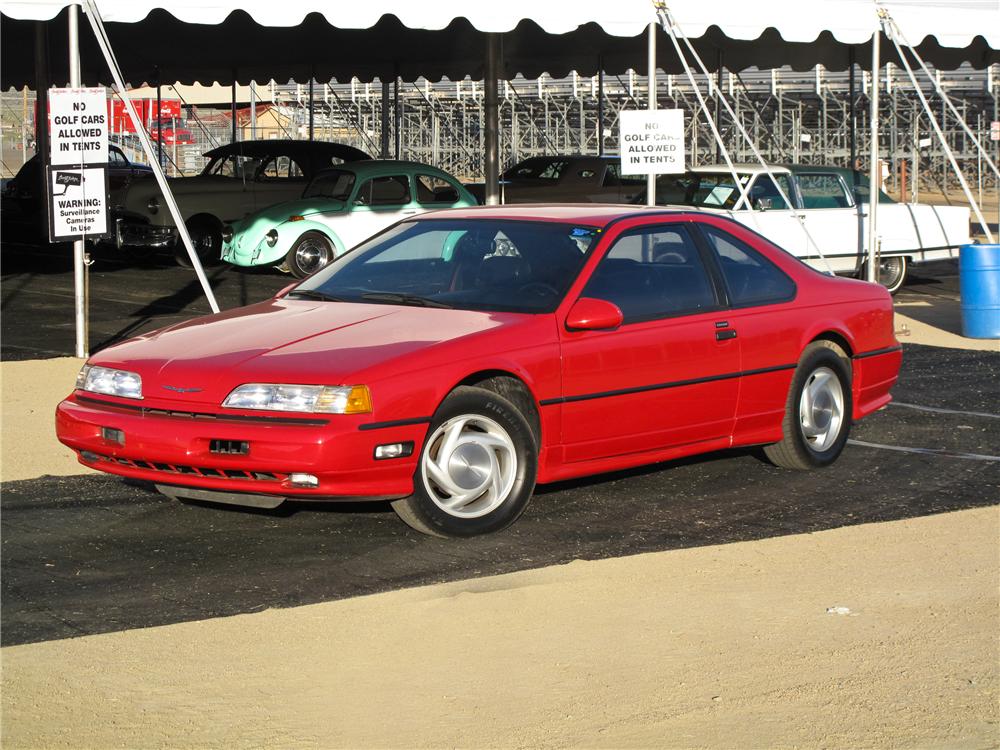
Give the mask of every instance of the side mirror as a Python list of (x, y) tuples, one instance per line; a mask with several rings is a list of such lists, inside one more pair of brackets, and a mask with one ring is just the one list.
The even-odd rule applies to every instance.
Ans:
[(283, 297), (301, 282), (297, 281), (287, 285), (275, 294), (271, 299), (279, 299)]
[(623, 322), (623, 314), (618, 306), (608, 301), (600, 299), (583, 297), (577, 300), (571, 308), (565, 322), (567, 330), (612, 330), (621, 326)]
[(763, 211), (770, 210), (773, 206), (773, 200), (770, 198), (758, 198), (756, 201), (756, 206), (758, 210)]

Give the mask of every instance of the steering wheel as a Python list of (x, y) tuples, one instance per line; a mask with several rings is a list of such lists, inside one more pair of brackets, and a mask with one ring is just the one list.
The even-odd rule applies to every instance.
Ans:
[(542, 281), (531, 281), (520, 286), (517, 290), (518, 294), (531, 294), (538, 297), (558, 296), (559, 292), (554, 286)]

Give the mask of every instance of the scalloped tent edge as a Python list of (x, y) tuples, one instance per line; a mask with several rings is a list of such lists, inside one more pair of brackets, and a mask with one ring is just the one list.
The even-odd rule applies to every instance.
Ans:
[[(502, 33), (504, 75), (563, 76), (572, 71), (591, 76), (601, 67), (609, 73), (646, 68), (645, 27), (656, 19), (650, 0), (622, 0), (612, 3), (509, 0), (501, 6), (444, 0), (432, 3), (406, 3), (377, 0), (356, 4), (333, 4), (316, 0), (285, 0), (281, 3), (252, 0), (177, 0), (169, 3), (144, 0), (99, 0), (98, 4), (123, 71), (132, 85), (160, 81), (233, 83), (255, 80), (361, 79), (482, 78), (486, 33)], [(713, 70), (721, 56), (727, 70), (788, 66), (801, 71), (822, 63), (829, 70), (845, 70), (853, 58), (863, 65), (870, 57), (871, 36), (878, 23), (872, 0), (811, 0), (806, 14), (798, 1), (773, 0), (758, 8), (733, 0), (679, 0), (670, 6), (681, 27)], [(924, 59), (941, 69), (954, 69), (966, 62), (979, 69), (1000, 61), (1000, 5), (990, 0), (956, 0), (935, 3), (901, 0), (883, 3)], [(63, 0), (0, 0), (0, 82), (5, 88), (32, 84), (37, 21), (44, 23), (49, 39), (49, 67), (56, 81), (69, 66), (65, 43), (68, 3)], [(111, 82), (93, 37), (85, 28), (81, 34), (81, 58), (84, 84)], [(667, 72), (683, 72), (661, 29), (657, 65)]]

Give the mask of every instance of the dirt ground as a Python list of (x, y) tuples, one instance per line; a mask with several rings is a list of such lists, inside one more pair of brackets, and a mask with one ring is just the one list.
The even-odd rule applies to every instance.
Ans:
[[(585, 562), (282, 610), (5, 648), (2, 652), (2, 744), (3, 748), (462, 747), (836, 747), (1000, 747), (1000, 508), (996, 507), (742, 543)], [(2, 363), (3, 423), (2, 472), (4, 481), (85, 471), (54, 439), (50, 406), (71, 389), (78, 360)], [(935, 316), (924, 315), (925, 325), (912, 327), (908, 343), (973, 346)]]
[(8, 748), (273, 747), (739, 747), (995, 747), (1000, 739), (998, 701), (998, 508), (991, 508), (744, 543), (587, 562), (284, 610), (7, 648), (3, 653), (3, 746)]

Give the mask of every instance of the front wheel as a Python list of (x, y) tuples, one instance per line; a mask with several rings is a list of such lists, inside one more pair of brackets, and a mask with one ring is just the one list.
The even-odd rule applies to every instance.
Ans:
[(764, 447), (764, 452), (774, 465), (789, 469), (806, 470), (823, 467), (833, 463), (841, 453), (847, 441), (851, 425), (852, 401), (849, 365), (839, 350), (827, 341), (817, 341), (806, 348), (795, 371), (786, 404), (785, 416), (782, 424), (783, 438), (780, 442)]
[(466, 537), (498, 531), (512, 524), (525, 511), (533, 492), (537, 470), (537, 445), (529, 424), (513, 403), (489, 390), (464, 386), (456, 389), (441, 404), (429, 428), (414, 477), (414, 493), (409, 497), (393, 502), (392, 507), (405, 523), (420, 532), (441, 537)]
[[(907, 274), (907, 258), (903, 256), (880, 257), (878, 268), (877, 281), (888, 290), (891, 295), (895, 295), (905, 282)], [(862, 270), (861, 279), (867, 280), (867, 262)]]
[(335, 256), (334, 245), (323, 233), (316, 231), (308, 231), (297, 240), (286, 255), (285, 264), (295, 278), (302, 279), (321, 269), (330, 263)]
[[(206, 215), (190, 219), (186, 225), (195, 251), (202, 266), (213, 265), (221, 259), (222, 236), (222, 225), (218, 220)], [(176, 262), (184, 268), (192, 268), (192, 263), (190, 257), (179, 235), (175, 244), (174, 254)]]

